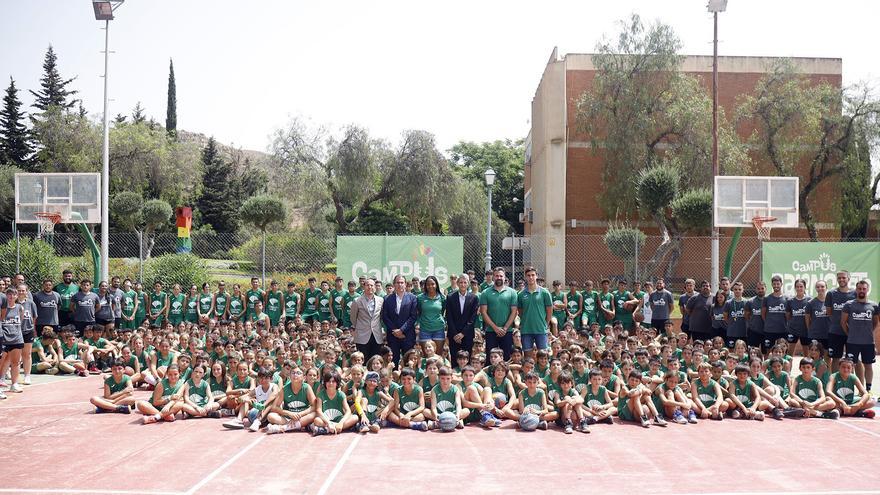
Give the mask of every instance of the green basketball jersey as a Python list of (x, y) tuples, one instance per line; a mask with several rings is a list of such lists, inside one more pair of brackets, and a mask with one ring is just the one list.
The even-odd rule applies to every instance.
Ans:
[(298, 314), (298, 310), (300, 295), (295, 291), (293, 292), (288, 292), (284, 293), (284, 303), (286, 318), (292, 319)]
[(123, 374), (121, 380), (117, 383), (112, 376), (113, 375), (109, 376), (104, 380), (104, 384), (108, 386), (111, 394), (117, 393), (126, 389), (130, 381), (130, 376)]
[(169, 302), (168, 321), (177, 326), (184, 319), (185, 303), (186, 296), (183, 294), (179, 294), (175, 296), (172, 294), (169, 298)]
[(584, 402), (586, 406), (590, 407), (594, 407), (606, 404), (606, 395), (608, 390), (604, 386), (600, 385), (594, 394), (592, 386), (588, 386), (584, 394)]
[(406, 394), (404, 387), (400, 387), (397, 391), (399, 397), (398, 404), (399, 410), (405, 414), (411, 412), (419, 407), (419, 396), (423, 389), (418, 384), (413, 384), (413, 387), (410, 393)]
[(520, 395), (523, 402), (523, 411), (536, 414), (543, 409), (543, 405), (545, 398), (545, 393), (543, 389), (537, 388), (534, 395), (530, 395), (528, 389), (522, 391)]
[(205, 380), (201, 380), (199, 386), (195, 385), (192, 379), (188, 379), (186, 383), (189, 385), (188, 394), (188, 398), (199, 407), (205, 407), (208, 403), (210, 391), (208, 382)]
[(448, 391), (443, 392), (441, 386), (438, 384), (431, 390), (437, 402), (436, 407), (438, 414), (449, 411), (454, 413), (456, 409), (456, 397), (460, 390), (456, 384), (451, 385)]
[(326, 390), (320, 390), (317, 395), (317, 399), (322, 403), (322, 410), (324, 414), (330, 421), (335, 422), (341, 420), (344, 414), (344, 405), (346, 398), (344, 394), (338, 389), (333, 397), (329, 397)]
[(718, 385), (716, 381), (710, 378), (708, 384), (704, 385), (699, 379), (694, 382), (696, 386), (698, 397), (705, 407), (709, 407), (715, 404), (717, 399), (716, 392), (716, 386)]
[(855, 375), (851, 374), (845, 379), (842, 378), (839, 372), (832, 374), (835, 381), (834, 386), (834, 391), (835, 395), (844, 401), (847, 405), (851, 405), (860, 400), (856, 394)]
[(801, 399), (808, 402), (815, 402), (819, 397), (819, 391), (822, 386), (821, 381), (813, 375), (809, 381), (804, 380), (802, 376), (795, 377), (795, 394)]
[(288, 411), (296, 413), (300, 413), (308, 409), (309, 405), (308, 395), (311, 388), (309, 384), (303, 382), (298, 392), (294, 391), (292, 381), (288, 381), (283, 388), (284, 399), (283, 408)]

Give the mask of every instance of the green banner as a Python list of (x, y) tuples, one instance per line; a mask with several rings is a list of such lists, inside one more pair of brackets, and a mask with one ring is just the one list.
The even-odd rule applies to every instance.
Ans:
[(837, 286), (836, 273), (844, 270), (850, 272), (850, 287), (854, 288), (857, 281), (866, 280), (873, 286), (873, 280), (880, 280), (880, 243), (874, 242), (763, 242), (762, 278), (769, 288), (771, 279), (775, 274), (783, 277), (783, 293), (794, 294), (794, 283), (797, 278), (806, 280), (807, 295), (815, 296), (815, 283), (819, 280), (825, 281), (829, 291)]
[(436, 276), (442, 288), (447, 287), (450, 282), (449, 274), (462, 274), (463, 260), (463, 238), (459, 236), (337, 236), (337, 275), (348, 281), (357, 279), (361, 276), (374, 277), (383, 282), (390, 282), (395, 275), (401, 274), (409, 279), (416, 276), (422, 279), (430, 275)]

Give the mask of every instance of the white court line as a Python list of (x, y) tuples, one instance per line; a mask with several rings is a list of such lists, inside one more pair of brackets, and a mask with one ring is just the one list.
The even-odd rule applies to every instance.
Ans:
[(116, 494), (125, 495), (181, 495), (180, 492), (156, 491), (112, 490), (100, 489), (87, 490), (85, 489), (56, 489), (52, 488), (46, 489), (18, 488), (0, 488), (0, 493), (46, 493), (77, 494), (112, 495)]
[(880, 438), (880, 433), (875, 432), (852, 424), (848, 421), (844, 420), (834, 421), (834, 424), (839, 424), (862, 432), (871, 435), (875, 437)]
[(317, 495), (325, 495), (329, 489), (336, 477), (362, 437), (359, 433), (350, 444), (349, 446), (337, 462), (333, 469), (328, 476), (317, 493)]
[(191, 495), (204, 486), (238, 459), (263, 440), (267, 436), (264, 434), (259, 434), (259, 436), (251, 443), (216, 469), (210, 473), (195, 485), (182, 494), (185, 495)]
[(55, 407), (60, 407), (77, 405), (85, 407), (88, 402), (86, 401), (78, 401), (76, 402), (57, 403), (49, 404), (40, 404), (26, 405), (4, 406), (0, 406), (0, 411), (8, 409), (19, 409), (32, 408)]

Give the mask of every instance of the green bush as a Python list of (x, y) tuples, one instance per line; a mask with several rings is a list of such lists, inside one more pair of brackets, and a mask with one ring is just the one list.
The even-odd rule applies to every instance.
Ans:
[(604, 237), (604, 241), (610, 252), (615, 256), (621, 259), (624, 263), (625, 276), (630, 280), (634, 280), (637, 254), (643, 250), (646, 240), (646, 235), (638, 229), (627, 225), (618, 225), (612, 224), (606, 232)]
[(678, 195), (680, 175), (679, 168), (675, 163), (666, 162), (641, 170), (636, 180), (636, 192), (639, 204), (644, 213), (649, 215), (663, 210), (670, 205), (674, 198)]
[(206, 263), (200, 258), (192, 254), (168, 254), (147, 260), (144, 271), (145, 284), (151, 287), (155, 280), (161, 280), (166, 288), (178, 283), (186, 291), (191, 284), (199, 285), (208, 280), (208, 272)]
[[(110, 258), (108, 268), (110, 277), (117, 276), (123, 280), (128, 278), (135, 282), (140, 279), (139, 267), (137, 258)], [(84, 279), (93, 280), (93, 266), (90, 252), (86, 251), (81, 257), (75, 259), (69, 264), (63, 268), (72, 270), (74, 276), (74, 280), (80, 280)]]
[(685, 192), (675, 199), (671, 205), (673, 216), (680, 227), (685, 230), (705, 231), (711, 228), (713, 203), (712, 192), (707, 188), (700, 188)]
[[(266, 234), (266, 272), (320, 272), (330, 263), (334, 260), (335, 248), (331, 242), (314, 236), (294, 233)], [(261, 236), (255, 236), (237, 248), (233, 249), (230, 254), (235, 258), (252, 262), (256, 269), (260, 270), (262, 266), (261, 249)]]
[[(25, 279), (31, 288), (39, 288), (42, 280), (48, 278), (55, 280), (60, 279), (60, 264), (52, 246), (43, 241), (22, 237), (20, 241), (20, 258), (19, 271), (24, 274)], [(10, 275), (16, 273), (16, 241), (13, 239), (0, 246), (0, 273)]]

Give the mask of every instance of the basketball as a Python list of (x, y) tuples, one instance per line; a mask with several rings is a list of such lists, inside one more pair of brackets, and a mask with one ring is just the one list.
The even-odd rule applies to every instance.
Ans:
[(452, 412), (448, 412), (441, 413), (438, 417), (439, 428), (445, 432), (450, 432), (455, 430), (457, 426), (458, 422), (456, 415)]
[(557, 301), (553, 303), (554, 310), (561, 311), (565, 309), (565, 305), (563, 301)]
[(630, 312), (634, 311), (634, 309), (638, 306), (638, 302), (636, 301), (625, 301), (623, 305), (624, 309)]
[(540, 419), (537, 415), (530, 413), (525, 413), (520, 416), (519, 423), (520, 428), (525, 431), (535, 431), (540, 423)]
[(507, 395), (501, 392), (495, 392), (493, 396), (496, 408), (501, 409), (507, 404)]
[(644, 321), (645, 319), (644, 314), (640, 311), (633, 313), (633, 320), (636, 322), (640, 323)]

